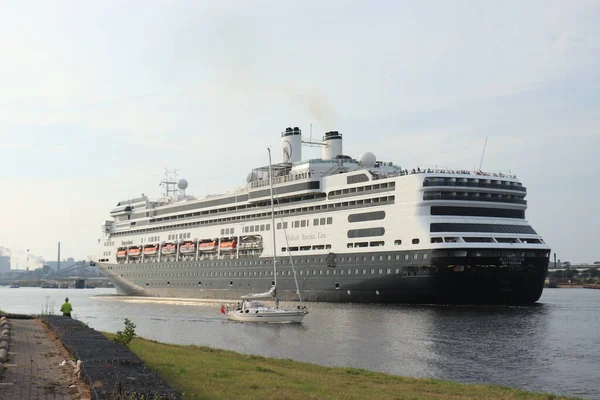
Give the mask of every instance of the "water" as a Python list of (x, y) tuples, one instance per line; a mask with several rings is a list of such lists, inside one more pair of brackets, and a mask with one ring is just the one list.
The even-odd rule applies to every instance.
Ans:
[(362, 305), (309, 303), (310, 312), (302, 325), (260, 325), (229, 322), (219, 312), (220, 303), (112, 296), (114, 289), (77, 289), (0, 288), (0, 308), (13, 313), (38, 313), (51, 305), (57, 313), (66, 295), (70, 298), (74, 308), (73, 315), (98, 330), (115, 332), (124, 328), (124, 318), (130, 318), (137, 326), (138, 335), (163, 342), (203, 345), (270, 357), (287, 358), (330, 366), (349, 366), (413, 377), (434, 377), (468, 383), (492, 383), (530, 390), (590, 398), (600, 398), (600, 290), (578, 289), (546, 289), (539, 303), (531, 307), (480, 307), (384, 305)]

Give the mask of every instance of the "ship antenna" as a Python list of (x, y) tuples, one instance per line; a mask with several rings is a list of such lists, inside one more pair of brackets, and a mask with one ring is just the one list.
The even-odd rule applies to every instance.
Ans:
[(175, 194), (177, 191), (176, 187), (177, 183), (177, 177), (178, 169), (170, 170), (167, 168), (165, 168), (165, 178), (161, 181), (159, 185), (165, 187), (165, 197), (169, 197), (171, 194)]
[(486, 144), (487, 146), (487, 141), (488, 137), (486, 136), (483, 149), (481, 158), (479, 168), (479, 172), (481, 172), (481, 166), (482, 168), (483, 159), (485, 154)]

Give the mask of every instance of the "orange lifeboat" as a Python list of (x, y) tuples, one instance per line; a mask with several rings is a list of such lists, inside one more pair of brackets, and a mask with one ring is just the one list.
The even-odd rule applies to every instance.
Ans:
[(119, 248), (117, 251), (117, 255), (116, 253), (117, 258), (125, 258), (127, 255), (127, 250), (124, 248)]
[(176, 251), (176, 247), (174, 243), (170, 242), (169, 243), (165, 243), (162, 247), (161, 252), (162, 255), (170, 255), (175, 253)]
[(132, 247), (127, 250), (127, 254), (131, 257), (139, 257), (141, 254), (141, 248), (137, 246), (136, 247)]
[(194, 242), (190, 241), (186, 241), (186, 242), (181, 243), (179, 247), (180, 253), (185, 254), (190, 254), (195, 253), (196, 249), (196, 245)]
[(155, 256), (158, 252), (158, 245), (145, 245), (144, 248), (143, 252), (145, 256)]
[(203, 252), (204, 253), (208, 252), (212, 252), (216, 251), (218, 245), (216, 241), (207, 241), (209, 242), (205, 242), (199, 243), (199, 251)]
[(221, 251), (235, 251), (237, 247), (237, 241), (235, 240), (231, 240), (233, 241), (222, 241), (219, 246)]

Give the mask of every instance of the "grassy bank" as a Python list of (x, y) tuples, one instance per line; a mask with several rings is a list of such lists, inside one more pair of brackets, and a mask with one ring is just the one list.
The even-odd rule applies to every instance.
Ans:
[(467, 385), (434, 379), (424, 379), (406, 378), (351, 368), (333, 368), (292, 361), (259, 357), (205, 347), (172, 345), (136, 338), (131, 343), (131, 349), (141, 357), (149, 367), (158, 373), (171, 385), (184, 393), (184, 399), (376, 399), (560, 399), (558, 396), (532, 393), (503, 387), (486, 385)]

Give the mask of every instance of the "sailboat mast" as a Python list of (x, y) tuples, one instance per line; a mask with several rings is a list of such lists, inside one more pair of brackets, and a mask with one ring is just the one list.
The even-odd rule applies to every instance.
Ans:
[[(274, 207), (273, 184), (272, 166), (271, 155), (271, 149), (267, 148), (269, 155), (269, 178), (270, 186), (271, 208), (271, 227), (273, 243), (273, 262), (274, 276), (275, 296), (276, 300), (278, 299), (277, 292), (277, 279), (276, 256), (276, 239), (275, 222)], [(276, 305), (278, 308), (278, 301), (276, 301)]]

